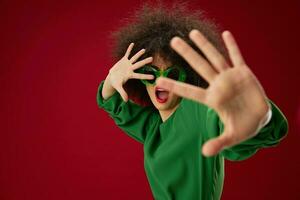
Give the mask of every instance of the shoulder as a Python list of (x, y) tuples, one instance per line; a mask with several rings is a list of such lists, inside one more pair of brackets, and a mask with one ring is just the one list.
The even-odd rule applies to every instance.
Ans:
[(202, 136), (207, 139), (218, 135), (220, 131), (220, 127), (222, 127), (222, 124), (216, 111), (213, 109), (202, 103), (198, 102), (188, 99), (182, 99), (182, 109), (186, 114), (185, 118), (189, 119), (202, 128), (202, 130), (206, 130), (205, 131)]
[(213, 112), (213, 109), (210, 108), (204, 104), (190, 99), (182, 98), (181, 105), (184, 111), (190, 112), (191, 114), (193, 113), (197, 115), (197, 117), (202, 118), (206, 118), (207, 113)]
[(187, 120), (193, 121), (193, 123), (200, 124), (205, 124), (207, 116), (211, 109), (207, 106), (206, 105), (196, 101), (184, 98), (183, 98), (181, 102), (181, 112), (180, 112), (185, 120), (189, 119)]

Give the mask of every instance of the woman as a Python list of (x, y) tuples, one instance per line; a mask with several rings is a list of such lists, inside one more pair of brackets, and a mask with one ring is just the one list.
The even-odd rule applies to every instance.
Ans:
[(227, 30), (222, 34), (229, 56), (224, 49), (221, 40), (214, 24), (201, 15), (191, 14), (180, 5), (175, 6), (171, 10), (163, 7), (153, 8), (146, 6), (135, 14), (135, 20), (116, 32), (116, 55), (119, 60), (110, 70), (105, 80), (101, 82), (97, 95), (97, 101), (99, 106), (108, 112), (118, 126), (126, 133), (144, 145), (144, 164), (146, 173), (153, 195), (155, 199), (220, 199), (224, 180), (224, 159), (235, 160), (243, 160), (253, 155), (258, 149), (276, 145), (287, 134), (288, 125), (285, 117), (272, 101), (267, 98), (265, 92), (252, 72), (247, 66), (231, 34)]

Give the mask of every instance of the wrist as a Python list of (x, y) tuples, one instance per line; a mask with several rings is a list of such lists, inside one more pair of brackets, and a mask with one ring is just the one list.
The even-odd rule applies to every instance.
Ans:
[(102, 96), (105, 101), (107, 99), (115, 93), (116, 89), (112, 86), (110, 78), (111, 78), (110, 75), (110, 74), (109, 72), (104, 82), (103, 88), (102, 91)]
[(260, 121), (256, 129), (255, 134), (255, 135), (258, 134), (259, 131), (270, 122), (272, 115), (272, 109), (271, 105), (268, 101), (266, 102), (268, 106), (269, 107), (265, 110), (267, 110), (264, 115), (263, 117)]
[(272, 108), (270, 103), (268, 102), (267, 101), (268, 106), (268, 110), (263, 119), (261, 120), (260, 125), (262, 127), (263, 127), (268, 124), (271, 119), (272, 115)]

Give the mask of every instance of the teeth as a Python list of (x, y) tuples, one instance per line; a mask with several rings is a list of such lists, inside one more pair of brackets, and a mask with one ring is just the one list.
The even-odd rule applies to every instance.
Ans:
[(157, 91), (167, 91), (161, 88), (156, 88)]

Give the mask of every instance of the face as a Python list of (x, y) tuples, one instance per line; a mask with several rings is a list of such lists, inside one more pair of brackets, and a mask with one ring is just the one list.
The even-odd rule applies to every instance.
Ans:
[[(147, 85), (146, 88), (152, 102), (155, 107), (160, 111), (171, 111), (175, 109), (179, 105), (181, 98), (173, 93), (167, 91), (161, 88), (157, 87), (157, 85)], [(161, 69), (165, 70), (172, 65), (172, 63), (164, 59), (158, 55), (154, 55), (156, 56), (153, 56), (153, 60), (152, 65), (154, 65), (160, 68)]]

